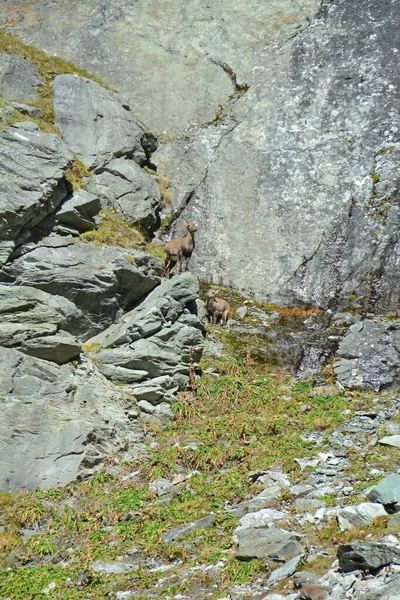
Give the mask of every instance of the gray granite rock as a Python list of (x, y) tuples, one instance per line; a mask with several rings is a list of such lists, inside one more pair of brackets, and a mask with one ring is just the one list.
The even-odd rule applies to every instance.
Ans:
[(52, 294), (64, 296), (75, 304), (87, 318), (88, 325), (85, 330), (78, 333), (94, 334), (108, 326), (117, 316), (119, 312), (140, 299), (159, 283), (162, 266), (161, 261), (143, 253), (115, 247), (97, 246), (81, 243), (74, 243), (65, 238), (59, 237), (46, 240), (35, 245), (24, 248), (25, 253), (3, 267), (0, 276), (2, 280), (13, 280), (18, 285), (28, 285), (48, 292)]
[(0, 97), (10, 100), (35, 101), (38, 97), (37, 86), (41, 85), (45, 82), (39, 75), (37, 70), (30, 61), (20, 56), (9, 53), (0, 53)]
[(386, 445), (388, 445), (394, 447), (400, 448), (400, 435), (394, 435), (390, 436), (386, 436), (380, 439), (379, 440), (379, 444)]
[(268, 584), (273, 584), (279, 581), (286, 579), (294, 573), (301, 559), (300, 555), (293, 558), (286, 563), (281, 567), (277, 569), (272, 572), (268, 579)]
[(338, 350), (339, 359), (333, 366), (336, 375), (340, 383), (346, 387), (352, 387), (371, 388), (377, 392), (382, 388), (397, 388), (400, 383), (400, 326), (397, 321), (369, 320), (365, 319), (352, 325), (347, 334), (340, 342)]
[(0, 489), (4, 491), (10, 490), (56, 487), (93, 474), (102, 465), (104, 458), (118, 451), (128, 450), (131, 458), (141, 454), (145, 451), (143, 430), (138, 420), (129, 418), (129, 411), (136, 407), (135, 398), (112, 385), (85, 360), (74, 367), (70, 364), (61, 366), (23, 354), (13, 349), (0, 347), (0, 362), (8, 367), (0, 370), (1, 408), (2, 418), (0, 424)]
[(400, 550), (386, 544), (371, 542), (354, 542), (352, 543), (339, 545), (337, 552), (337, 557), (339, 561), (340, 568), (345, 572), (350, 572), (355, 570), (368, 571), (374, 572), (383, 566), (391, 563), (395, 558), (399, 559), (400, 555)]
[(358, 505), (351, 505), (337, 510), (337, 519), (340, 531), (344, 531), (350, 529), (353, 527), (359, 527), (366, 526), (376, 518), (380, 517), (384, 517), (388, 514), (381, 504), (371, 503), (362, 503)]
[(367, 497), (373, 502), (378, 502), (384, 505), (393, 505), (398, 506), (400, 501), (400, 475), (396, 474), (392, 474), (381, 481), (380, 483), (375, 486), (368, 492)]
[(64, 172), (72, 161), (72, 154), (58, 136), (51, 134), (43, 134), (39, 132), (17, 131), (14, 127), (6, 130), (0, 130), (0, 162), (2, 166), (2, 178), (0, 182), (0, 236), (2, 263), (6, 260), (13, 250), (14, 245), (19, 245), (27, 236), (29, 231), (55, 209), (66, 195), (66, 186), (62, 179)]
[(95, 178), (96, 187), (103, 200), (104, 205), (113, 207), (117, 213), (126, 220), (128, 224), (138, 226), (149, 235), (160, 223), (159, 214), (162, 204), (162, 197), (159, 187), (152, 177), (135, 162), (125, 158), (116, 158), (103, 166), (100, 173)]
[(54, 215), (54, 219), (60, 223), (75, 228), (77, 231), (82, 232), (96, 228), (93, 218), (98, 214), (101, 208), (101, 202), (99, 197), (82, 189), (78, 189), (69, 197), (63, 202)]
[(274, 527), (262, 527), (258, 528), (248, 527), (240, 530), (237, 534), (238, 545), (234, 555), (240, 560), (250, 560), (256, 558), (268, 558), (279, 561), (286, 561), (298, 555), (302, 555), (305, 552), (299, 541), (302, 537), (297, 534), (288, 532)]
[(196, 311), (195, 300), (199, 292), (198, 282), (192, 274), (186, 272), (167, 281), (156, 288), (133, 310), (127, 313), (116, 323), (98, 335), (90, 339), (87, 343), (96, 346), (96, 361), (102, 373), (111, 380), (128, 383), (137, 398), (155, 404), (165, 401), (172, 401), (174, 392), (184, 389), (189, 379), (190, 364), (200, 361), (204, 340), (202, 323), (192, 311)]
[(61, 132), (66, 144), (73, 152), (78, 154), (87, 167), (94, 167), (106, 157), (120, 156), (125, 155), (145, 162), (146, 158), (140, 143), (140, 139), (144, 132), (144, 126), (134, 118), (126, 101), (118, 94), (104, 88), (93, 81), (76, 75), (57, 75), (53, 83), (53, 104), (55, 116), (55, 123)]

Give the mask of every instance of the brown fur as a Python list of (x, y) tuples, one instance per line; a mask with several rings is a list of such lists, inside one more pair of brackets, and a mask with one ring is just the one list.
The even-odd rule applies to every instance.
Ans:
[(163, 276), (169, 279), (170, 272), (174, 266), (178, 263), (178, 274), (179, 274), (187, 270), (189, 260), (195, 247), (194, 233), (197, 229), (197, 223), (193, 220), (189, 220), (185, 219), (186, 226), (188, 231), (186, 235), (178, 237), (170, 241), (165, 245), (164, 250), (165, 256)]
[(227, 301), (221, 298), (217, 298), (218, 290), (210, 290), (207, 294), (209, 298), (206, 306), (209, 319), (211, 324), (219, 324), (223, 326), (227, 323), (230, 307)]

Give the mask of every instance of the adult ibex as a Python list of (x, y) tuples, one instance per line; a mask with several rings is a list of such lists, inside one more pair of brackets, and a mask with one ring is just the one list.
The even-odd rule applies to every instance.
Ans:
[(185, 221), (188, 233), (171, 240), (165, 245), (164, 250), (165, 256), (163, 276), (169, 279), (170, 272), (177, 262), (179, 263), (178, 270), (178, 274), (186, 270), (195, 245), (194, 233), (197, 229), (197, 224), (195, 220), (189, 220), (185, 218)]
[(207, 305), (207, 313), (211, 324), (219, 324), (223, 326), (227, 323), (228, 315), (230, 307), (227, 301), (223, 299), (217, 297), (218, 291), (214, 289), (210, 289), (207, 294), (208, 298)]

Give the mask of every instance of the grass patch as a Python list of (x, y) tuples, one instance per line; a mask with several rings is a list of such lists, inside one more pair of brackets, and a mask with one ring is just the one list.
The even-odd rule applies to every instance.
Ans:
[(52, 87), (52, 83), (55, 76), (62, 74), (76, 74), (83, 77), (88, 78), (98, 83), (107, 89), (111, 89), (110, 87), (95, 76), (82, 69), (78, 68), (74, 65), (57, 57), (47, 55), (45, 52), (31, 46), (26, 45), (4, 30), (0, 30), (0, 53), (14, 54), (22, 57), (30, 61), (36, 68), (39, 74), (44, 80), (44, 84), (38, 87), (39, 98), (32, 102), (23, 102), (26, 104), (40, 108), (42, 112), (41, 116), (37, 118), (33, 118), (15, 111), (14, 116), (9, 123), (20, 121), (31, 121), (37, 124), (44, 133), (55, 133), (60, 136), (60, 133), (54, 124), (54, 113), (52, 103), (53, 94)]
[(101, 219), (96, 230), (94, 229), (83, 233), (75, 240), (96, 245), (115, 246), (126, 249), (132, 249), (147, 253), (156, 258), (164, 259), (163, 246), (147, 242), (145, 237), (141, 231), (137, 228), (128, 224), (124, 219), (120, 217), (112, 210), (105, 209), (100, 212)]
[(67, 188), (70, 193), (72, 193), (76, 190), (82, 188), (83, 186), (82, 178), (84, 177), (92, 179), (92, 175), (91, 173), (80, 159), (76, 155), (73, 162), (64, 173), (64, 179), (66, 182)]
[[(157, 445), (145, 460), (117, 466), (113, 461), (88, 482), (76, 482), (58, 490), (43, 490), (21, 495), (19, 508), (13, 512), (10, 508), (18, 497), (12, 494), (0, 495), (4, 524), (9, 528), (16, 523), (41, 521), (40, 534), (27, 541), (19, 539), (16, 529), (4, 547), (0, 573), (0, 596), (26, 600), (46, 597), (101, 600), (120, 590), (134, 590), (137, 598), (145, 598), (148, 590), (154, 594), (184, 593), (197, 597), (196, 590), (210, 586), (210, 598), (219, 596), (233, 585), (245, 584), (267, 574), (270, 567), (262, 561), (241, 562), (235, 559), (232, 535), (239, 521), (225, 509), (255, 496), (262, 489), (249, 478), (249, 472), (280, 467), (294, 482), (303, 477), (294, 458), (311, 457), (322, 449), (305, 440), (303, 434), (317, 426), (328, 432), (344, 419), (343, 410), (349, 404), (342, 392), (316, 393), (309, 381), (296, 381), (284, 371), (266, 362), (262, 364), (248, 358), (247, 339), (235, 337), (236, 357), (227, 356), (216, 363), (220, 377), (203, 376), (192, 381), (192, 389), (182, 394), (172, 406), (176, 419), (157, 435)], [(169, 564), (171, 568), (164, 572), (151, 571), (144, 560), (134, 572), (101, 576), (90, 571), (93, 560), (109, 561), (136, 554), (147, 559)], [(322, 545), (329, 552), (336, 540), (344, 539), (334, 521), (318, 530), (311, 526), (306, 533), (311, 545)], [(211, 514), (215, 515), (212, 526), (193, 530), (174, 542), (163, 542), (163, 533)], [(157, 497), (149, 488), (149, 483), (161, 477), (171, 480), (177, 474), (182, 475), (169, 498)], [(194, 570), (188, 575), (189, 567), (218, 564), (218, 591), (209, 574)], [(84, 570), (91, 574), (90, 582), (82, 589), (78, 584), (79, 576)], [(57, 586), (47, 596), (41, 591), (54, 581)], [(228, 345), (230, 332), (219, 327)], [(123, 476), (133, 471), (137, 473), (132, 480)], [(330, 555), (323, 564), (329, 568), (332, 561)], [(305, 413), (301, 408), (304, 404), (311, 406)], [(325, 497), (328, 506), (335, 498)], [(383, 524), (373, 525), (379, 531)], [(85, 348), (92, 353), (97, 348)]]

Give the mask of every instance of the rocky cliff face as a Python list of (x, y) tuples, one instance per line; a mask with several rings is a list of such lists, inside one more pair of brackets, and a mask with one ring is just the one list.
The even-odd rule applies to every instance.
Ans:
[(398, 5), (388, 0), (322, 1), (265, 3), (253, 0), (242, 5), (229, 1), (215, 5), (168, 3), (127, 3), (122, 0), (103, 10), (96, 0), (81, 5), (71, 0), (51, 5), (40, 2), (30, 6), (20, 2), (5, 2), (4, 24), (27, 41), (71, 59), (97, 73), (126, 94), (139, 117), (164, 140), (153, 159), (166, 182), (174, 216), (183, 210), (201, 222), (192, 268), (204, 280), (229, 285), (248, 293), (288, 304), (309, 303), (323, 307), (357, 307), (370, 312), (392, 312), (398, 309), (398, 130), (399, 98), (397, 82)]
[[(37, 85), (45, 85), (33, 63), (17, 55), (0, 52), (0, 67), (5, 75), (0, 79), (2, 127), (0, 131), (1, 176), (0, 223), (0, 359), (3, 366), (1, 378), (0, 490), (11, 490), (55, 487), (90, 475), (111, 455), (121, 451), (129, 460), (147, 451), (146, 420), (161, 428), (174, 417), (170, 405), (176, 394), (188, 385), (190, 370), (201, 357), (204, 329), (196, 302), (199, 292), (198, 279), (188, 273), (160, 286), (163, 265), (159, 258), (146, 252), (146, 237), (158, 225), (161, 202), (159, 187), (145, 168), (151, 155), (143, 126), (132, 114), (125, 99), (86, 78), (70, 74), (51, 75), (50, 103), (41, 97), (53, 121), (42, 121), (43, 109), (23, 102), (38, 103)], [(133, 237), (131, 242), (119, 232), (120, 227)], [(100, 245), (90, 244), (96, 234), (100, 236)], [(107, 219), (111, 219), (114, 229), (106, 230)], [(106, 229), (104, 241), (96, 229)], [(39, 129), (51, 128), (56, 133), (46, 133)], [(130, 229), (128, 223), (142, 229)], [(83, 159), (77, 162), (77, 151)]]

